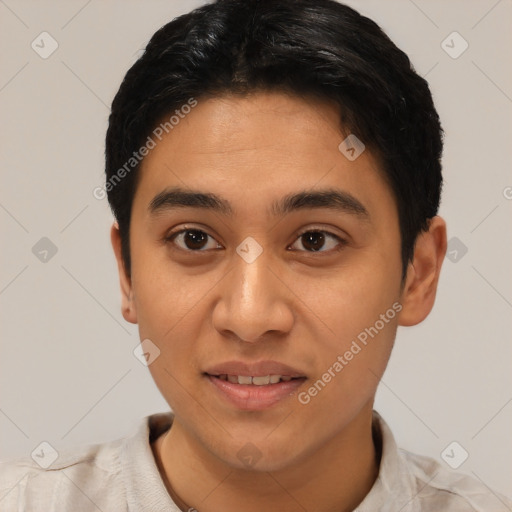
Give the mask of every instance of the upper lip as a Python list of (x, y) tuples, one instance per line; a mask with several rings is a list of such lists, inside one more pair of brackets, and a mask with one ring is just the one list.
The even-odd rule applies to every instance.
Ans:
[(216, 376), (221, 375), (253, 376), (254, 377), (273, 375), (277, 375), (295, 377), (305, 377), (304, 373), (290, 366), (276, 361), (267, 360), (257, 362), (229, 361), (217, 364), (208, 368), (205, 373)]

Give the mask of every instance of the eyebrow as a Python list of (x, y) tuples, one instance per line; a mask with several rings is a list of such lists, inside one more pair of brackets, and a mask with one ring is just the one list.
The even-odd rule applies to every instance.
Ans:
[[(370, 214), (363, 204), (350, 193), (337, 189), (330, 188), (316, 191), (302, 191), (287, 195), (273, 203), (268, 212), (275, 217), (283, 216), (292, 212), (307, 209), (316, 209), (325, 208), (356, 216), (362, 220), (370, 221)], [(193, 190), (188, 190), (178, 187), (173, 187), (164, 190), (156, 195), (149, 204), (148, 209), (151, 215), (156, 215), (165, 211), (183, 208), (195, 208), (212, 211), (229, 217), (233, 216), (234, 210), (229, 202), (215, 194)]]

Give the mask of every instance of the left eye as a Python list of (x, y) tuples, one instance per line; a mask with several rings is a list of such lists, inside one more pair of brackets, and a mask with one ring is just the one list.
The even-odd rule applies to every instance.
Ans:
[[(305, 232), (300, 235), (295, 243), (302, 242), (303, 247), (305, 247), (307, 252), (327, 252), (332, 249), (339, 250), (345, 245), (345, 241), (333, 234), (325, 231), (315, 230)], [(322, 250), (326, 245), (328, 249)]]

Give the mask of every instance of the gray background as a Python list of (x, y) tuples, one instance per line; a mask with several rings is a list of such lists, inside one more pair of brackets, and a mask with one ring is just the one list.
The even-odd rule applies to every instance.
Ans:
[[(103, 442), (129, 433), (141, 416), (168, 409), (146, 369), (131, 353), (138, 342), (137, 327), (122, 320), (116, 268), (108, 237), (112, 218), (106, 201), (93, 198), (92, 189), (102, 184), (104, 140), (110, 103), (124, 75), (150, 37), (162, 24), (202, 3), (197, 1), (0, 1), (0, 36), (2, 59), (0, 80), (1, 134), (1, 164), (0, 217), (2, 240), (0, 275), (1, 338), (0, 379), (0, 458), (29, 454), (43, 439), (58, 449), (84, 443)], [(451, 257), (445, 260), (436, 304), (430, 317), (419, 326), (399, 329), (396, 347), (378, 393), (376, 407), (392, 427), (401, 447), (442, 460), (441, 452), (455, 440), (470, 454), (458, 470), (474, 475), (496, 490), (512, 496), (512, 412), (511, 331), (512, 285), (510, 277), (512, 206), (511, 145), (512, 75), (510, 63), (512, 2), (508, 0), (453, 1), (399, 0), (346, 2), (379, 23), (412, 60), (418, 72), (428, 79), (446, 132), (444, 163), (445, 188), (440, 214), (447, 220)], [(30, 45), (46, 30), (60, 46), (45, 60)], [(40, 253), (45, 247), (45, 236), (57, 247), (56, 255)], [(464, 41), (453, 36), (441, 44), (455, 30), (470, 46), (456, 59)]]

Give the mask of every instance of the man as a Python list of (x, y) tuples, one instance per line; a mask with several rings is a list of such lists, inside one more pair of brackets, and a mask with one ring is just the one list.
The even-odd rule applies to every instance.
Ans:
[(419, 324), (432, 310), (446, 246), (446, 223), (437, 215), (441, 189), (442, 130), (427, 83), (415, 73), (408, 59), (371, 20), (332, 0), (220, 0), (180, 17), (160, 29), (125, 78), (113, 102), (106, 142), (106, 191), (116, 220), (110, 234), (118, 265), (124, 318), (139, 325), (142, 348), (154, 380), (174, 413), (147, 417), (136, 434), (124, 439), (64, 453), (46, 472), (18, 461), (2, 469), (2, 488), (3, 510), (91, 510), (308, 511), (426, 511), (507, 510), (512, 504), (477, 480), (449, 471), (431, 459), (398, 450), (387, 424), (373, 408), (376, 390), (391, 353), (397, 328)]

